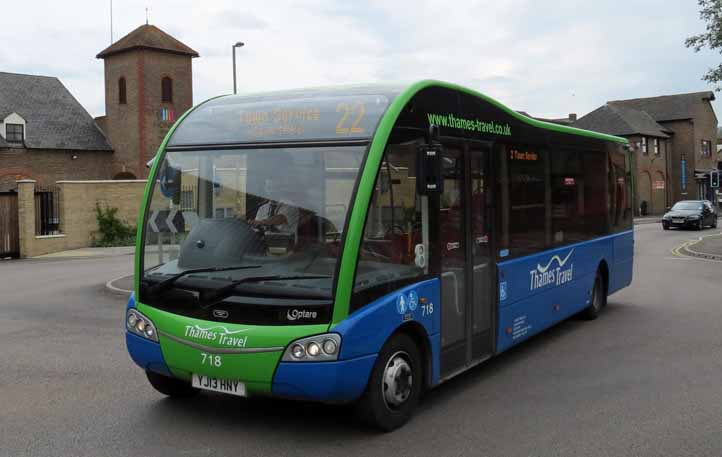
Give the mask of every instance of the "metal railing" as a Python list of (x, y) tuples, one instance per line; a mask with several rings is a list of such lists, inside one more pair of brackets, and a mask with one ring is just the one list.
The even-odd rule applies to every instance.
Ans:
[(35, 194), (35, 227), (36, 235), (40, 236), (60, 234), (60, 214), (59, 205), (60, 197), (58, 188), (54, 186), (36, 187)]

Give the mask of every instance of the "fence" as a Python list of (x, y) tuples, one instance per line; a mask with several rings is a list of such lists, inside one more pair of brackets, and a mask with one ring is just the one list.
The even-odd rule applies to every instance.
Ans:
[(51, 187), (35, 188), (35, 234), (39, 236), (56, 235), (60, 233), (60, 215), (59, 200), (60, 202), (59, 189), (53, 186)]

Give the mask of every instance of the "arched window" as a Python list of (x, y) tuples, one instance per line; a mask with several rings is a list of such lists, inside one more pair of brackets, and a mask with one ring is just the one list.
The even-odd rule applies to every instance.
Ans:
[(118, 82), (118, 96), (119, 104), (126, 104), (127, 102), (126, 89), (126, 81), (124, 77), (121, 77)]
[(172, 103), (173, 94), (172, 79), (169, 77), (162, 77), (162, 102)]

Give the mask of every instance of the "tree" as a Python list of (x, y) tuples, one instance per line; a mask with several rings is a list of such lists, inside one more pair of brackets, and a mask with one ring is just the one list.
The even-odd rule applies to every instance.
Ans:
[[(697, 0), (700, 7), (700, 18), (706, 22), (706, 32), (701, 34), (695, 35), (690, 37), (685, 40), (686, 47), (692, 47), (697, 52), (706, 47), (712, 50), (719, 50), (722, 54), (722, 0)], [(702, 79), (712, 84), (718, 84), (722, 82), (722, 64), (714, 68), (710, 68)], [(715, 91), (720, 91), (720, 86), (718, 85)]]

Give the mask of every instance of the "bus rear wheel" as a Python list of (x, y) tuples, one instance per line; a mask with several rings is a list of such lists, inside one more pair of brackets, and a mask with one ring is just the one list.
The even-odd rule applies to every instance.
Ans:
[(192, 387), (190, 383), (179, 379), (166, 376), (150, 371), (146, 371), (146, 375), (153, 388), (159, 392), (172, 398), (186, 398), (195, 395), (200, 391), (196, 388)]
[(371, 374), (366, 390), (356, 405), (356, 409), (359, 416), (364, 422), (371, 426), (387, 432), (394, 430), (407, 422), (419, 401), (423, 383), (422, 358), (418, 347), (411, 337), (401, 333), (393, 336), (384, 346), (379, 354)]
[(583, 311), (583, 317), (588, 320), (593, 320), (598, 317), (602, 309), (606, 304), (607, 298), (606, 289), (603, 278), (599, 270), (597, 271), (593, 288), (590, 305)]

